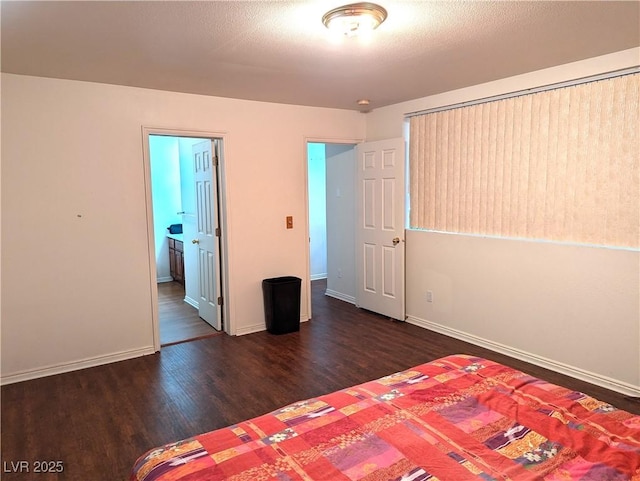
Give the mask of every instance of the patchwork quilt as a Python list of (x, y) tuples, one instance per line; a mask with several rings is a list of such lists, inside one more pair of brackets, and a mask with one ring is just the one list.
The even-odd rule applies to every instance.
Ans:
[(410, 481), (521, 480), (640, 481), (640, 417), (618, 409), (585, 395), (532, 377), (514, 369), (480, 358), (456, 354), (344, 390), (295, 403), (254, 419), (151, 450), (136, 462), (130, 477), (131, 481), (290, 481), (307, 480)]

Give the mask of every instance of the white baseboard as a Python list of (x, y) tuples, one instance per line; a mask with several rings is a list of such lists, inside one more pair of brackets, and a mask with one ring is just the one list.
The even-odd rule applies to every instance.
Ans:
[(310, 280), (312, 281), (316, 280), (325, 279), (329, 276), (328, 275), (327, 273), (322, 273), (318, 274), (314, 274), (310, 276)]
[[(261, 323), (243, 327), (236, 330), (235, 335), (237, 336), (249, 334), (257, 332), (266, 331), (266, 323)], [(309, 318), (305, 316), (301, 316), (300, 321), (301, 323), (309, 320)]]
[(446, 326), (408, 315), (407, 322), (423, 328), (480, 346), (505, 355), (563, 374), (609, 389), (631, 396), (640, 396), (640, 386), (635, 386), (629, 383), (588, 371), (524, 351)]
[(339, 292), (328, 289), (325, 290), (325, 295), (331, 297), (350, 303), (355, 305), (355, 298), (354, 296), (350, 296)]
[(246, 326), (236, 329), (235, 335), (238, 336), (245, 335), (249, 334), (266, 330), (266, 326), (264, 322), (260, 324), (256, 324), (248, 326)]
[(6, 375), (0, 378), (0, 385), (4, 385), (59, 374), (102, 365), (134, 358), (155, 353), (153, 346), (143, 348), (130, 350), (71, 362), (58, 364), (36, 369), (28, 370)]
[(167, 277), (158, 277), (157, 279), (157, 283), (162, 283), (171, 282), (174, 280), (173, 277), (169, 276)]
[(199, 302), (188, 296), (185, 296), (184, 301), (186, 303), (197, 309), (199, 309)]

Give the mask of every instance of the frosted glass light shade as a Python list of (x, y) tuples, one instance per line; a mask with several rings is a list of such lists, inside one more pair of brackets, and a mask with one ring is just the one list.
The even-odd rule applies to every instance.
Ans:
[(324, 25), (329, 29), (343, 34), (349, 36), (355, 36), (366, 32), (370, 32), (379, 26), (387, 18), (387, 11), (382, 7), (376, 4), (368, 2), (361, 2), (347, 5), (336, 8), (326, 13), (322, 19)]

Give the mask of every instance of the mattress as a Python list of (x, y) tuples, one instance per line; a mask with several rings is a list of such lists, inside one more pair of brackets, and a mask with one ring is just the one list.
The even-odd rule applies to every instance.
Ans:
[(153, 449), (139, 458), (131, 472), (130, 481), (198, 481), (229, 480), (233, 481), (356, 480), (363, 481), (490, 480), (607, 481), (640, 480), (640, 417), (578, 392), (537, 379), (512, 368), (484, 359), (463, 355), (453, 355), (363, 384), (292, 404), (267, 414), (230, 426)]

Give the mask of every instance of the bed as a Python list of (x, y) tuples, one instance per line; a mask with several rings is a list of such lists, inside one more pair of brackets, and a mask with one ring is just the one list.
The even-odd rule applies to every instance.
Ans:
[(588, 396), (541, 380), (492, 361), (464, 355), (450, 356), (372, 381), (315, 398), (301, 401), (244, 422), (154, 449), (138, 459), (131, 472), (130, 481), (267, 481), (321, 480), (398, 481), (492, 480), (605, 481), (640, 480), (640, 417), (613, 407)]

